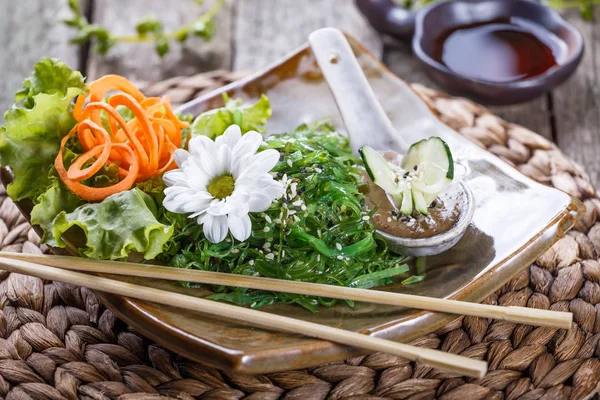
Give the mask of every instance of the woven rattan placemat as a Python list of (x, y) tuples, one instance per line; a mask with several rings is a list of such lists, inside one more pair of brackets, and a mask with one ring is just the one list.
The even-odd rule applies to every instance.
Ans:
[[(566, 191), (585, 201), (587, 212), (582, 222), (533, 264), (486, 301), (493, 304), (524, 306), (573, 312), (576, 326), (569, 330), (535, 327), (471, 317), (459, 318), (438, 331), (412, 342), (418, 346), (428, 347), (488, 360), (490, 372), (483, 379), (472, 380), (454, 376), (383, 354), (375, 354), (309, 369), (258, 376), (234, 375), (206, 367), (169, 352), (132, 330), (102, 306), (92, 292), (87, 289), (0, 271), (0, 399), (157, 399), (161, 396), (184, 399), (457, 399), (579, 399), (591, 397), (600, 379), (600, 266), (598, 259), (600, 253), (600, 202), (583, 169), (568, 159), (548, 140), (522, 127), (505, 122), (482, 107), (463, 99), (452, 98), (418, 85), (413, 86), (436, 109), (446, 123), (480, 146), (486, 148), (534, 179)], [(42, 252), (38, 238), (2, 189), (0, 193), (0, 245), (4, 251)], [(218, 71), (187, 78), (177, 78), (143, 86), (148, 95), (168, 93), (178, 104), (238, 78), (234, 74)]]

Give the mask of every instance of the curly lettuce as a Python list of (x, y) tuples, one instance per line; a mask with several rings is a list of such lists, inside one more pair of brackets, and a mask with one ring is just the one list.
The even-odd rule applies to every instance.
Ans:
[(126, 259), (132, 252), (141, 253), (145, 259), (153, 259), (159, 254), (173, 233), (174, 227), (160, 223), (156, 218), (157, 209), (156, 205), (150, 197), (139, 189), (133, 189), (112, 195), (99, 203), (89, 203), (80, 206), (70, 213), (63, 211), (58, 214), (52, 224), (52, 235), (58, 246), (63, 247), (67, 245), (63, 237), (65, 233), (73, 228), (81, 230), (85, 238), (84, 243), (80, 248), (81, 255), (91, 258), (117, 260)]
[(34, 65), (34, 73), (24, 81), (22, 89), (15, 94), (15, 102), (18, 103), (22, 101), (26, 108), (33, 108), (34, 104), (32, 100), (34, 96), (42, 93), (51, 94), (59, 93), (65, 95), (70, 88), (77, 88), (85, 91), (87, 87), (84, 82), (84, 77), (79, 71), (75, 71), (68, 67), (68, 65), (55, 59), (48, 58), (44, 58)]
[(15, 96), (16, 102), (4, 115), (5, 127), (0, 127), (0, 164), (10, 167), (15, 179), (7, 188), (8, 195), (15, 200), (21, 200), (25, 198), (36, 198), (47, 190), (52, 183), (51, 176), (54, 160), (58, 152), (61, 140), (76, 123), (72, 115), (72, 100), (77, 96), (85, 93), (87, 87), (80, 72), (71, 71), (67, 65), (54, 59), (43, 59), (36, 64), (34, 73), (25, 81), (24, 86)]
[(190, 127), (192, 135), (202, 135), (207, 136), (213, 139), (223, 134), (228, 127), (233, 124), (240, 126), (242, 133), (253, 131), (264, 132), (264, 126), (272, 113), (269, 98), (263, 94), (256, 104), (248, 105), (242, 105), (242, 99), (231, 99), (224, 93), (223, 98), (225, 105), (224, 107), (208, 111), (201, 114), (193, 121)]
[(41, 242), (54, 246), (58, 245), (52, 236), (52, 226), (55, 217), (62, 212), (70, 213), (83, 203), (83, 200), (69, 190), (56, 178), (52, 185), (41, 195), (36, 199), (36, 203), (31, 212), (31, 224), (42, 226), (44, 233)]

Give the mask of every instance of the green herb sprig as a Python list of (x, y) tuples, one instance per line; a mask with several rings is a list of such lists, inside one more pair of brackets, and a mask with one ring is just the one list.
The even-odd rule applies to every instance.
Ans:
[[(68, 26), (76, 29), (76, 35), (69, 41), (74, 44), (82, 44), (95, 39), (95, 51), (101, 54), (105, 54), (119, 42), (128, 43), (153, 42), (157, 53), (161, 58), (170, 51), (170, 41), (175, 40), (183, 44), (191, 36), (200, 37), (208, 41), (213, 37), (215, 29), (214, 24), (214, 19), (223, 5), (225, 0), (216, 0), (210, 9), (190, 23), (172, 31), (166, 31), (162, 22), (153, 16), (147, 16), (138, 21), (135, 27), (136, 35), (114, 35), (104, 26), (90, 23), (83, 11), (79, 0), (68, 0), (69, 7), (73, 13), (72, 17), (62, 21)], [(204, 0), (196, 0), (197, 4), (202, 4)]]
[(600, 1), (596, 0), (549, 0), (546, 4), (551, 7), (557, 9), (579, 9), (582, 16), (584, 20), (589, 21), (593, 21), (594, 19), (593, 10), (594, 6), (600, 4)]

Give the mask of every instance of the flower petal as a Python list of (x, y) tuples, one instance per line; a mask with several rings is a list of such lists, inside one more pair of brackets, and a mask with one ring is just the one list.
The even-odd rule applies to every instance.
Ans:
[(252, 212), (260, 212), (264, 211), (269, 208), (270, 204), (272, 203), (272, 199), (267, 193), (259, 191), (254, 191), (251, 195), (250, 199), (248, 203), (249, 211)]
[(232, 158), (231, 163), (231, 174), (237, 182), (238, 179), (246, 169), (249, 162), (252, 158), (252, 155), (248, 154), (245, 154), (236, 158)]
[(255, 181), (255, 186), (256, 190), (262, 191), (266, 193), (273, 199), (279, 198), (283, 194), (284, 190), (283, 185), (278, 181), (274, 179), (271, 175), (267, 173), (259, 176)]
[(238, 216), (234, 214), (230, 214), (228, 217), (228, 221), (229, 229), (235, 239), (242, 242), (249, 238), (251, 231), (251, 222), (250, 218), (247, 213), (242, 216)]
[(195, 161), (187, 163), (183, 169), (186, 175), (187, 180), (185, 184), (186, 185), (197, 190), (201, 190), (206, 191), (208, 183), (210, 178)]
[(223, 168), (220, 164), (217, 150), (216, 145), (213, 149), (208, 149), (199, 157), (194, 157), (193, 161), (208, 178), (210, 180), (219, 175), (219, 171)]
[(258, 149), (263, 141), (263, 136), (259, 133), (255, 131), (249, 131), (238, 141), (235, 147), (232, 147), (233, 151), (233, 158), (236, 159), (246, 154), (255, 154)]
[(221, 136), (217, 137), (215, 141), (218, 146), (227, 145), (231, 149), (233, 149), (239, 141), (242, 136), (240, 127), (234, 124), (229, 126)]
[(213, 198), (208, 192), (196, 190), (181, 186), (174, 186), (164, 189), (165, 197), (163, 201), (163, 206), (169, 211), (177, 213), (196, 213), (208, 208)]
[(174, 159), (179, 168), (182, 168), (183, 164), (187, 161), (190, 156), (189, 152), (183, 149), (176, 149), (173, 154), (174, 155)]
[[(197, 223), (198, 225), (202, 225), (205, 221), (208, 215), (209, 214), (204, 213), (200, 213), (197, 215), (192, 216), (195, 217), (193, 218), (197, 217)], [(191, 216), (190, 216), (191, 218), (193, 217)]]
[(202, 157), (206, 152), (211, 152), (211, 150), (215, 150), (216, 146), (215, 142), (207, 136), (200, 135), (196, 135), (198, 136), (193, 136), (190, 140), (188, 144), (188, 148), (191, 155), (196, 158)]
[(240, 180), (248, 174), (255, 174), (266, 173), (270, 171), (276, 165), (279, 160), (280, 155), (278, 151), (273, 149), (268, 149), (254, 155), (244, 168), (240, 175)]
[(229, 145), (223, 145), (218, 148), (218, 152), (217, 156), (218, 162), (217, 176), (224, 175), (230, 175), (231, 151)]
[(188, 180), (187, 176), (184, 171), (179, 169), (169, 171), (165, 172), (163, 176), (163, 180), (167, 186), (179, 185), (183, 186), (187, 186), (187, 182)]
[(219, 216), (210, 215), (210, 214), (205, 217), (203, 226), (203, 230), (204, 234), (209, 241), (213, 243), (218, 243), (224, 240), (227, 234), (228, 229), (227, 224), (227, 216), (223, 215)]

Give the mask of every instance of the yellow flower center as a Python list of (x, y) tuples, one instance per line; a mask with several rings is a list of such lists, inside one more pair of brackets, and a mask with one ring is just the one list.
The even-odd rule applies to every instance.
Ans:
[(235, 187), (235, 183), (234, 178), (230, 175), (222, 175), (213, 179), (209, 184), (207, 188), (208, 192), (213, 196), (218, 199), (223, 199), (229, 196), (233, 193)]

